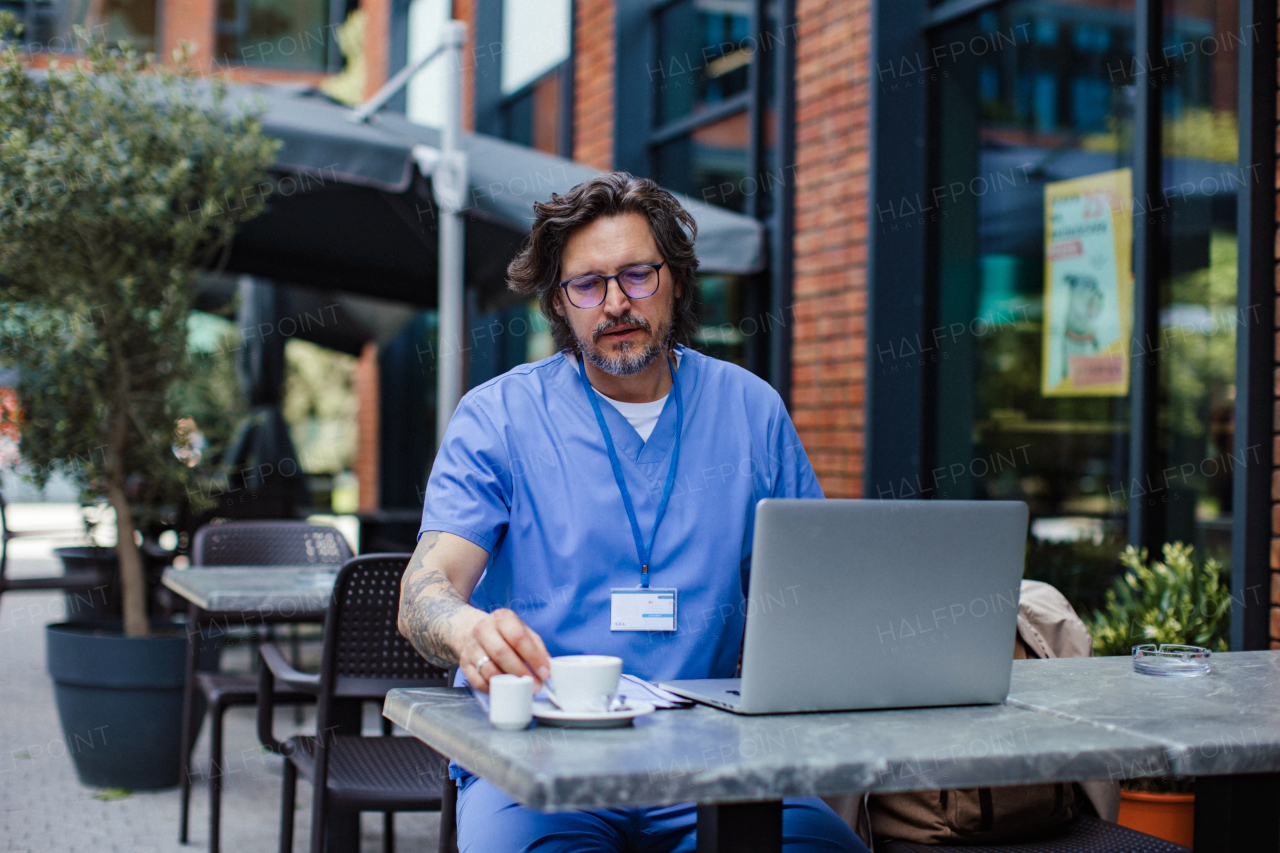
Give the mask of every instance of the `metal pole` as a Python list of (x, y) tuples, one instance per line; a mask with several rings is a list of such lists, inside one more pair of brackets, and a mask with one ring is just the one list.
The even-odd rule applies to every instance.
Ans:
[(440, 40), (448, 52), (444, 76), (446, 106), (441, 138), (441, 160), (432, 175), (433, 191), (439, 212), (438, 287), (438, 347), (436, 443), (438, 447), (463, 391), (464, 290), (463, 277), (465, 237), (463, 214), (467, 183), (467, 166), (462, 144), (462, 62), (466, 39), (466, 25), (457, 20), (445, 24)]
[(1139, 60), (1135, 77), (1133, 191), (1135, 200), (1133, 221), (1134, 325), (1130, 351), (1131, 369), (1129, 458), (1128, 542), (1138, 547), (1148, 547), (1153, 555), (1158, 555), (1163, 538), (1164, 518), (1145, 504), (1145, 489), (1132, 487), (1149, 483), (1148, 478), (1157, 468), (1158, 393), (1160, 336), (1157, 262), (1159, 258), (1164, 199), (1161, 193), (1161, 97), (1164, 72), (1162, 0), (1143, 0), (1136, 5), (1135, 45)]
[[(390, 79), (366, 102), (354, 110), (347, 119), (353, 123), (364, 123), (402, 89), (416, 73), (450, 47), (447, 41), (447, 36), (442, 34), (442, 40), (426, 55), (417, 61), (404, 67)], [(454, 22), (448, 22), (446, 27)]]

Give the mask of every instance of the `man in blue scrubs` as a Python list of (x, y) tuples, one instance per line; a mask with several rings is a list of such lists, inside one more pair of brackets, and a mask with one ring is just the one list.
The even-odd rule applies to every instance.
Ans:
[[(449, 424), (429, 478), (419, 542), (403, 583), (399, 628), (426, 658), (441, 666), (457, 665), (468, 682), (484, 692), (495, 673), (531, 674), (540, 682), (549, 676), (549, 656), (581, 653), (619, 655), (626, 671), (650, 680), (733, 677), (743, 633), (755, 503), (765, 497), (820, 498), (821, 490), (780, 397), (770, 386), (745, 370), (686, 348), (696, 330), (694, 221), (672, 196), (649, 180), (617, 173), (592, 179), (537, 205), (530, 239), (507, 271), (512, 289), (539, 299), (559, 350), (555, 356), (516, 368), (467, 393)], [(523, 808), (489, 783), (459, 768), (458, 841), (463, 853), (515, 851), (694, 851), (696, 843), (695, 805), (540, 814)], [(784, 801), (784, 849), (791, 852), (866, 850), (847, 827), (820, 799), (804, 798)], [(673, 595), (675, 616), (631, 623), (610, 608), (628, 590), (643, 586)]]

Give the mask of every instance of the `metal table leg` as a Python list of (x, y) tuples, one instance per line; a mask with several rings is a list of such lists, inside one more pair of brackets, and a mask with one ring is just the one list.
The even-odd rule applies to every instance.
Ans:
[(1195, 811), (1194, 850), (1198, 853), (1280, 853), (1280, 774), (1248, 774), (1231, 776), (1197, 777), (1195, 781)]
[(697, 805), (697, 853), (782, 853), (782, 801), (761, 802), (709, 805)]
[(189, 604), (189, 618), (187, 628), (188, 636), (187, 659), (184, 692), (180, 770), (181, 802), (179, 834), (180, 843), (187, 843), (188, 837), (189, 807), (191, 788), (191, 756), (198, 731), (198, 720), (194, 720), (196, 708), (195, 695), (196, 691), (195, 676), (197, 670), (200, 647), (202, 611), (196, 604)]

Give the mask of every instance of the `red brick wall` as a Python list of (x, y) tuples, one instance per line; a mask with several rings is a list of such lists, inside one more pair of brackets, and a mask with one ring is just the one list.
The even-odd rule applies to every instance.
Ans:
[(870, 23), (870, 0), (797, 0), (795, 226), (793, 297), (794, 315), (791, 414), (827, 497), (856, 497), (861, 494), (863, 469), (869, 152), (868, 147)]
[(452, 19), (467, 23), (467, 43), (464, 49), (462, 65), (463, 87), (463, 127), (468, 131), (474, 130), (474, 99), (477, 56), (475, 49), (475, 2), (471, 0), (452, 0)]
[(615, 23), (613, 0), (579, 0), (575, 3), (574, 40), (576, 51), (574, 66), (574, 159), (602, 170), (611, 170), (613, 165), (615, 62), (614, 27)]
[(185, 40), (193, 43), (196, 48), (193, 55), (198, 67), (204, 67), (212, 57), (216, 10), (215, 0), (164, 0), (161, 7), (159, 48), (156, 53), (167, 60), (181, 41)]
[(358, 402), (357, 419), (357, 446), (354, 466), (359, 490), (359, 511), (364, 512), (378, 510), (380, 501), (380, 479), (379, 474), (380, 440), (379, 372), (376, 343), (366, 343), (354, 371), (354, 393)]
[(370, 98), (388, 79), (391, 7), (390, 0), (360, 0), (359, 7), (365, 14), (365, 29), (364, 50), (365, 66), (364, 99)]

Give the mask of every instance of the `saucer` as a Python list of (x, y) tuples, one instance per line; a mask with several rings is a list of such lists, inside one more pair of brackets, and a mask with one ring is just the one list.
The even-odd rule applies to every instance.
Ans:
[(604, 728), (628, 726), (634, 718), (652, 713), (657, 709), (652, 703), (633, 699), (626, 708), (608, 712), (571, 712), (562, 710), (549, 702), (537, 701), (533, 702), (533, 715), (541, 725), (563, 727), (593, 728)]

